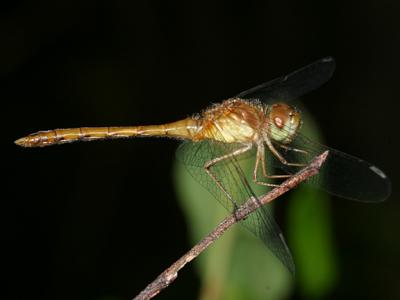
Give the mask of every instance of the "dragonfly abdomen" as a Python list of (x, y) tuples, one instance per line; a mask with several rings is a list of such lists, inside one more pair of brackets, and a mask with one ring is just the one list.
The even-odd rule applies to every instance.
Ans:
[(139, 137), (152, 136), (167, 136), (172, 138), (187, 139), (192, 139), (194, 134), (198, 131), (198, 124), (197, 120), (190, 118), (167, 124), (157, 125), (133, 126), (113, 127), (86, 127), (63, 129), (58, 129), (46, 131), (40, 131), (19, 139), (15, 143), (24, 147), (41, 147), (53, 145), (69, 143), (77, 141), (88, 141), (104, 139)]

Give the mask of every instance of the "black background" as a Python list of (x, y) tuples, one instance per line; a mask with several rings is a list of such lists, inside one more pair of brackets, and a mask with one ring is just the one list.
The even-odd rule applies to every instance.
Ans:
[[(3, 184), (3, 260), (7, 299), (100, 299), (111, 296), (115, 299), (130, 299), (161, 271), (189, 248), (184, 218), (175, 198), (171, 174), (176, 141), (159, 139), (84, 143), (39, 149), (22, 149), (12, 144), (16, 138), (40, 130), (65, 127), (162, 123), (185, 117), (252, 86), (294, 70), (319, 58), (330, 55), (337, 60), (337, 69), (330, 83), (305, 98), (306, 105), (318, 121), (329, 145), (373, 162), (382, 168), (392, 180), (393, 194), (387, 202), (377, 205), (366, 205), (335, 199), (332, 203), (337, 246), (339, 250), (341, 275), (337, 287), (328, 299), (399, 299), (400, 242), (398, 232), (400, 224), (398, 193), (398, 122), (400, 47), (400, 3), (396, 1), (181, 1), (43, 1), (4, 1), (0, 6), (0, 63), (2, 114)], [(160, 299), (195, 299), (200, 281), (190, 265), (180, 275), (177, 281), (160, 295)], [(300, 295), (295, 291), (292, 299), (299, 299)]]

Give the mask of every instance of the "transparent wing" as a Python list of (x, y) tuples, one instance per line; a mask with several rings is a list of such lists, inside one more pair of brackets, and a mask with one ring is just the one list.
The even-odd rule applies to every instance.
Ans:
[(319, 87), (330, 79), (335, 69), (335, 60), (331, 57), (327, 57), (316, 61), (308, 65), (289, 74), (259, 85), (243, 92), (240, 93), (235, 97), (249, 99), (257, 99), (263, 102), (267, 103), (271, 101), (280, 101), (284, 100), (288, 101), (299, 97)]
[[(361, 159), (312, 141), (306, 137), (299, 134), (294, 141), (290, 144), (291, 149), (283, 149), (276, 143), (276, 147), (281, 154), (285, 157), (288, 162), (302, 163), (305, 164), (309, 163), (312, 158), (329, 149), (329, 155), (318, 175), (314, 176), (307, 181), (308, 184), (328, 192), (329, 193), (344, 198), (364, 202), (379, 202), (383, 201), (390, 195), (391, 189), (391, 185), (390, 181), (383, 172), (377, 167)], [(290, 174), (296, 173), (300, 168), (285, 165), (280, 162), (274, 157), (273, 162), (274, 166)], [(302, 149), (308, 153), (298, 152)]]
[(218, 177), (222, 184), (227, 190), (229, 189), (231, 194), (234, 198), (235, 203), (232, 203), (215, 183), (213, 179), (206, 173), (204, 166), (207, 162), (215, 158), (219, 157), (243, 147), (241, 144), (227, 144), (215, 141), (205, 140), (206, 141), (196, 142), (185, 141), (179, 146), (176, 153), (177, 159), (181, 161), (185, 166), (190, 174), (204, 187), (231, 213), (244, 201), (249, 197), (246, 192), (238, 188), (237, 183), (240, 182), (240, 175), (236, 174), (235, 169), (231, 164), (230, 160), (224, 160), (212, 167), (212, 172)]
[[(223, 186), (233, 198), (235, 203), (231, 202), (206, 172), (204, 168), (205, 163), (215, 158), (230, 153), (242, 147), (242, 144), (230, 144), (208, 140), (199, 142), (183, 142), (177, 150), (177, 158), (183, 162), (189, 172), (201, 185), (211, 192), (216, 199), (231, 213), (240, 205), (251, 197), (258, 197), (251, 188), (240, 166), (238, 161), (245, 158), (254, 157), (254, 150), (250, 153), (246, 153), (236, 158), (228, 159), (220, 162), (212, 167), (212, 171), (217, 177)], [(293, 274), (295, 270), (293, 259), (284, 239), (280, 229), (276, 223), (268, 206), (263, 206), (257, 210), (241, 222), (245, 227), (262, 240), (267, 247), (274, 253), (289, 270)]]

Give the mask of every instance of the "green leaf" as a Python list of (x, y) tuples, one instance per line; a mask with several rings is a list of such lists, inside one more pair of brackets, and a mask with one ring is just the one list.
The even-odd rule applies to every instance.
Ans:
[(336, 260), (332, 238), (331, 220), (329, 203), (327, 194), (315, 190), (307, 186), (300, 186), (293, 194), (288, 207), (288, 236), (291, 248), (293, 250), (297, 271), (296, 277), (299, 288), (305, 299), (317, 299), (324, 298), (333, 288), (335, 284), (337, 276)]

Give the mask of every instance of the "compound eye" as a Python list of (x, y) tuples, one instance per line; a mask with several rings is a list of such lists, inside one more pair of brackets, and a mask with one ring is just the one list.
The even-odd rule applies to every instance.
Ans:
[(271, 139), (284, 143), (290, 143), (293, 139), (299, 127), (301, 121), (300, 114), (292, 107), (286, 104), (282, 103), (279, 103), (271, 105), (269, 113), (269, 119), (271, 123), (269, 130), (269, 134)]

